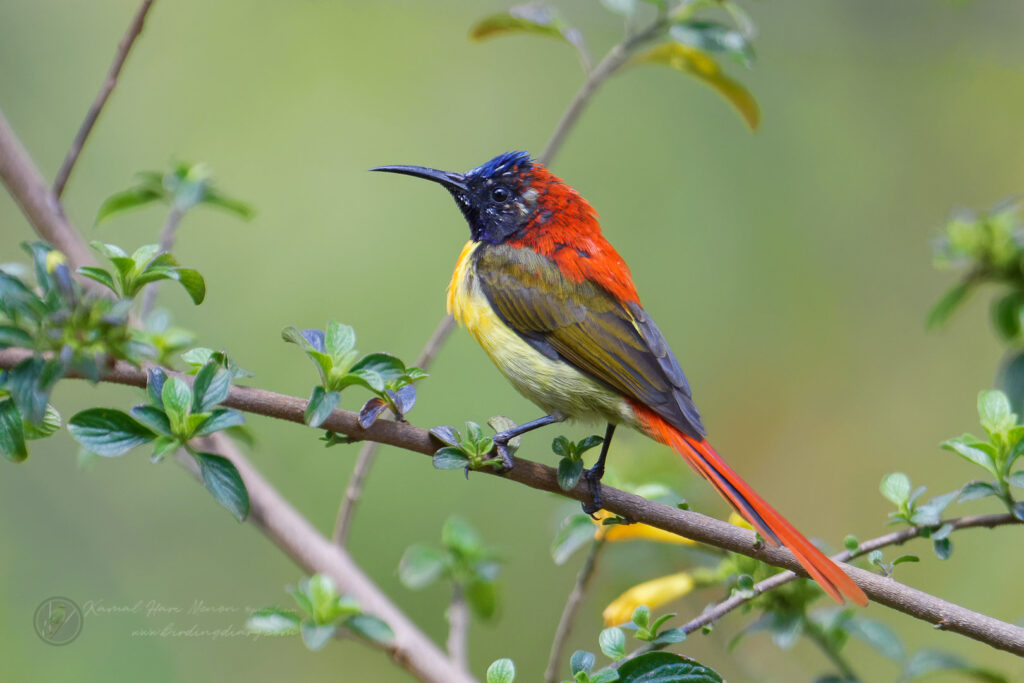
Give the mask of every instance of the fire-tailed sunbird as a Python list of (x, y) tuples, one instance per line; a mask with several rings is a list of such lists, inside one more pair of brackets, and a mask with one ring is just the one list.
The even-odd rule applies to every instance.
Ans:
[(600, 479), (615, 426), (623, 423), (674, 449), (728, 501), (771, 545), (785, 545), (829, 595), (841, 603), (844, 595), (860, 605), (868, 602), (862, 590), (748, 485), (721, 458), (709, 444), (684, 373), (654, 321), (642, 307), (626, 263), (602, 235), (593, 207), (581, 196), (525, 152), (505, 153), (463, 174), (415, 166), (386, 166), (373, 169), (429, 179), (449, 190), (470, 226), (471, 235), (458, 260), (448, 292), (448, 310), (465, 326), (517, 390), (546, 412), (545, 416), (497, 435), (494, 439), (507, 466), (513, 465), (506, 448), (509, 439), (541, 426), (568, 419), (605, 422), (608, 426), (598, 461), (586, 474), (595, 500), (583, 509), (593, 512), (600, 508)]

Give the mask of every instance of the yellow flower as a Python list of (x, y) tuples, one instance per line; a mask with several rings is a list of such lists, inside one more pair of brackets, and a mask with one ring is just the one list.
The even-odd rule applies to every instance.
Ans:
[(610, 542), (636, 540), (648, 540), (656, 542), (689, 545), (695, 545), (694, 541), (670, 532), (649, 525), (637, 523), (627, 524), (603, 525), (601, 520), (614, 516), (609, 511), (601, 510), (596, 513), (594, 521), (598, 526), (595, 532), (595, 540), (603, 539)]
[(645, 605), (653, 610), (692, 591), (695, 585), (694, 579), (689, 573), (683, 572), (644, 582), (634, 586), (621, 595), (608, 605), (602, 613), (606, 627), (629, 622), (635, 609), (641, 605)]
[(734, 511), (730, 513), (729, 522), (734, 525), (751, 530), (753, 530), (752, 525), (745, 519), (740, 515)]
[(51, 250), (46, 255), (45, 264), (47, 272), (54, 273), (58, 265), (66, 264), (66, 258), (63, 253), (56, 250)]

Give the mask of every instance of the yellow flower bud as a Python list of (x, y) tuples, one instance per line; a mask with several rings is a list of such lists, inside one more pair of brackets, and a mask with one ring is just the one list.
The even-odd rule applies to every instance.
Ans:
[(66, 264), (66, 258), (63, 253), (55, 250), (52, 250), (47, 253), (45, 263), (47, 272), (54, 273), (58, 265)]
[(627, 524), (604, 525), (600, 522), (606, 518), (614, 516), (609, 511), (601, 510), (596, 513), (594, 521), (598, 526), (594, 536), (596, 540), (603, 538), (607, 541), (649, 540), (656, 542), (689, 545), (695, 545), (694, 541), (665, 530), (639, 523)]
[(641, 605), (645, 605), (653, 610), (692, 591), (695, 585), (694, 578), (688, 573), (684, 572), (663, 577), (635, 585), (617, 598), (607, 606), (603, 612), (604, 621), (606, 626), (613, 626), (629, 622), (635, 609)]

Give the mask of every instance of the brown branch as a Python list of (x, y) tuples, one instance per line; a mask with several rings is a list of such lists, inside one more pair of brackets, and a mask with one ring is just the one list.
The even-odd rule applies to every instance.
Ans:
[(544, 676), (545, 683), (556, 683), (560, 680), (559, 671), (560, 665), (564, 659), (565, 648), (574, 626), (574, 620), (588, 588), (591, 579), (596, 569), (598, 559), (605, 544), (604, 538), (593, 540), (587, 557), (578, 575), (573, 588), (568, 597), (557, 627)]
[(70, 147), (54, 181), (53, 192), (55, 197), (60, 198), (83, 147), (111, 93), (116, 85), (124, 63), (136, 39), (142, 31), (146, 16), (154, 0), (143, 0), (119, 44), (112, 64), (98, 94), (86, 115)]
[[(704, 515), (667, 506), (609, 486), (602, 486), (604, 508), (631, 520), (660, 528), (701, 543), (752, 557), (768, 564), (790, 570), (801, 576), (807, 575), (791, 552), (785, 548), (756, 545), (754, 534), (750, 531)], [(1024, 629), (976, 612), (871, 572), (845, 564), (844, 569), (873, 601), (932, 624), (941, 629), (957, 633), (1024, 657)], [(431, 456), (439, 446), (428, 431), (404, 422), (379, 420), (366, 430), (358, 424), (358, 415), (352, 411), (335, 410), (320, 427), (361, 440), (370, 440)], [(223, 405), (249, 412), (302, 424), (307, 400), (252, 387), (233, 387)], [(504, 474), (486, 473), (580, 501), (590, 501), (591, 491), (584, 481), (570, 491), (561, 491), (554, 468), (517, 457), (514, 469)], [(118, 361), (106, 373), (104, 381), (139, 387), (145, 387), (146, 377), (142, 371), (126, 362)], [(0, 368), (10, 368), (32, 354), (19, 348), (0, 351)], [(169, 372), (190, 383), (192, 376)]]
[[(347, 486), (340, 506), (332, 540), (340, 546), (346, 545), (351, 528), (353, 513), (362, 493), (365, 480), (373, 464), (380, 445), (372, 441), (364, 444), (360, 450), (352, 476)], [(439, 323), (414, 364), (424, 370), (428, 369), (432, 362), (454, 328), (454, 318), (448, 313)]]
[[(0, 110), (0, 179), (39, 236), (64, 253), (75, 266), (94, 264), (91, 253), (72, 226), (68, 222), (58, 199), (53, 193)], [(99, 284), (83, 278), (83, 285), (99, 288)]]
[(469, 608), (461, 586), (457, 582), (453, 587), (452, 599), (446, 613), (449, 624), (449, 633), (447, 641), (448, 658), (464, 671), (468, 671), (469, 663), (468, 639), (470, 623), (470, 617)]

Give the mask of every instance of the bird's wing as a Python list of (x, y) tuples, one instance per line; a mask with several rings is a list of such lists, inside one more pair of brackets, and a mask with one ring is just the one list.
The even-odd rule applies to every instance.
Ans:
[(478, 251), (475, 270), (481, 287), (495, 311), (507, 325), (540, 352), (563, 361), (608, 385), (628, 398), (648, 406), (684, 433), (699, 438), (704, 432), (700, 417), (692, 401), (689, 385), (679, 364), (656, 325), (638, 303), (621, 302), (599, 285), (591, 281), (574, 282), (565, 277), (551, 260), (529, 249), (490, 245)]

